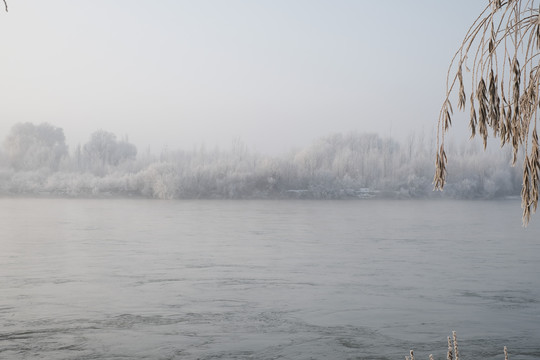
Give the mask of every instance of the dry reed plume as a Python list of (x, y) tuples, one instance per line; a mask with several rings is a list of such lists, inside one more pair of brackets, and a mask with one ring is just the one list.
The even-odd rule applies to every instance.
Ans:
[[(524, 225), (528, 224), (531, 214), (535, 212), (537, 207), (540, 170), (540, 159), (537, 130), (538, 109), (540, 104), (539, 86), (540, 82), (540, 9), (536, 0), (491, 0), (468, 30), (462, 43), (452, 60), (448, 71), (446, 96), (439, 114), (437, 137), (436, 169), (434, 179), (435, 189), (443, 190), (447, 173), (447, 157), (445, 153), (445, 135), (452, 123), (453, 110), (451, 102), (453, 93), (457, 90), (457, 105), (459, 110), (464, 110), (467, 104), (463, 67), (467, 71), (471, 86), (469, 99), (470, 113), (469, 126), (472, 138), (479, 134), (486, 148), (490, 130), (494, 138), (499, 138), (501, 146), (510, 145), (513, 150), (512, 166), (516, 163), (520, 150), (523, 154), (523, 180), (521, 193)], [(469, 58), (474, 59), (468, 64)]]
[[(459, 360), (459, 355), (457, 338), (456, 331), (452, 331), (452, 339), (450, 336), (447, 338), (448, 344), (447, 356), (446, 360)], [(405, 360), (415, 360), (413, 350), (410, 350), (410, 356), (405, 356)], [(504, 352), (505, 360), (508, 360), (508, 353), (507, 348), (505, 345), (503, 350)], [(432, 354), (429, 355), (429, 360), (434, 360), (434, 358)]]

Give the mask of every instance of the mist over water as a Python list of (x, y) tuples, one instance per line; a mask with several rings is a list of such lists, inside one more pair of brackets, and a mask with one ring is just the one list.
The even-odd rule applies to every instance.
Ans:
[(540, 278), (540, 249), (538, 224), (533, 221), (527, 229), (521, 228), (518, 201), (458, 202), (446, 201), (192, 201), (42, 199), (1, 199), (0, 228), (1, 313), (0, 358), (12, 359), (400, 359), (413, 347), (418, 357), (445, 358), (446, 336), (457, 329), (462, 358), (500, 359), (504, 344), (509, 348), (512, 359), (531, 359), (540, 357)]

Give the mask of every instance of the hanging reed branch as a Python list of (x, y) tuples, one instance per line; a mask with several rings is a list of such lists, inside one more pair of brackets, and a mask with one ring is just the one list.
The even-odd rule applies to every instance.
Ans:
[(7, 0), (3, 0), (5, 8), (5, 11), (8, 12), (8, 7)]
[(465, 110), (467, 102), (463, 69), (469, 70), (470, 86), (470, 95), (469, 99), (470, 113), (469, 125), (471, 137), (480, 136), (486, 149), (491, 132), (493, 138), (499, 138), (501, 146), (512, 146), (512, 165), (515, 165), (520, 150), (524, 155), (522, 193), (523, 222), (526, 226), (537, 207), (540, 166), (539, 148), (537, 132), (538, 112), (540, 101), (540, 13), (539, 0), (491, 0), (469, 29), (461, 45), (450, 63), (446, 85), (446, 96), (441, 108), (438, 121), (436, 166), (434, 185), (436, 189), (442, 190), (446, 180), (447, 157), (445, 151), (445, 134), (451, 126), (453, 113), (451, 102), (454, 91), (458, 91), (457, 98), (458, 110)]

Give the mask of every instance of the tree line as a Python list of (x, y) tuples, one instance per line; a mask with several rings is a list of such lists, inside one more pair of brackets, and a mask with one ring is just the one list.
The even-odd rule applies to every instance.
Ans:
[(419, 198), (442, 197), (481, 199), (520, 195), (521, 175), (517, 169), (508, 167), (513, 154), (506, 152), (488, 153), (473, 141), (446, 145), (454, 160), (444, 192), (433, 192), (433, 175), (434, 137), (427, 137), (423, 134), (411, 134), (404, 142), (374, 134), (353, 132), (333, 134), (313, 141), (309, 146), (277, 156), (264, 155), (251, 151), (239, 140), (234, 141), (229, 148), (208, 150), (204, 146), (191, 150), (163, 150), (160, 154), (142, 153), (126, 138), (119, 139), (115, 134), (100, 129), (90, 135), (87, 142), (70, 151), (62, 129), (47, 123), (22, 123), (14, 125), (2, 144), (0, 155), (0, 195), (21, 195), (83, 197), (127, 196), (166, 199), (239, 199), (288, 198), (333, 199), (380, 197), (401, 198)]

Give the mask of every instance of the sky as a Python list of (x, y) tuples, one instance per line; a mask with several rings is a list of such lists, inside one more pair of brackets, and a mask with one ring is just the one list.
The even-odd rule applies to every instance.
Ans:
[(71, 149), (88, 141), (91, 133), (99, 129), (113, 132), (120, 138), (126, 137), (142, 151), (160, 152), (165, 149), (190, 149), (201, 146), (226, 148), (240, 139), (251, 151), (274, 154), (305, 146), (317, 138), (338, 132), (373, 132), (402, 139), (415, 132), (433, 134), (444, 95), (447, 68), (465, 33), (488, 1), (454, 0), (371, 1), (357, 0), (172, 0), (149, 1), (131, 0), (8, 0), (9, 13), (0, 12), (0, 139), (4, 139), (14, 124), (21, 122), (48, 122), (63, 129)]

